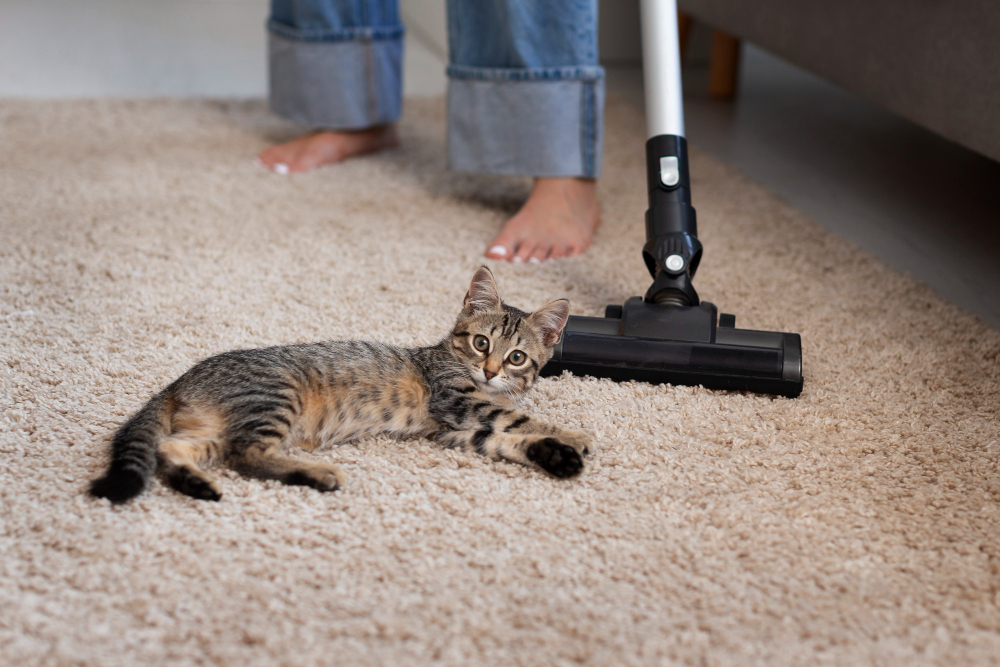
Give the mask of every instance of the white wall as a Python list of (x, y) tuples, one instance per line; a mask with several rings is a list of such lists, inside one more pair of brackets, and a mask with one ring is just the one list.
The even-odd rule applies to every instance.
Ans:
[(266, 84), (264, 22), (267, 15), (268, 0), (0, 0), (0, 95), (22, 97), (141, 96), (178, 95), (207, 96), (254, 96), (263, 94)]

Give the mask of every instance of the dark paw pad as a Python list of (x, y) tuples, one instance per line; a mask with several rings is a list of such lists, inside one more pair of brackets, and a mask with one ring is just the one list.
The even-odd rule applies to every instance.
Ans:
[(176, 490), (184, 494), (197, 499), (204, 500), (216, 501), (220, 500), (221, 495), (212, 485), (209, 481), (185, 469), (181, 469), (174, 473), (169, 478), (169, 483)]
[(553, 438), (547, 438), (529, 446), (526, 452), (527, 458), (554, 476), (562, 478), (572, 477), (579, 474), (583, 468), (583, 461), (581, 455), (571, 446), (564, 444)]
[(296, 485), (307, 486), (325, 492), (335, 491), (339, 488), (339, 484), (334, 474), (330, 473), (324, 473), (318, 474), (309, 472), (297, 471), (289, 474), (283, 482), (289, 485)]

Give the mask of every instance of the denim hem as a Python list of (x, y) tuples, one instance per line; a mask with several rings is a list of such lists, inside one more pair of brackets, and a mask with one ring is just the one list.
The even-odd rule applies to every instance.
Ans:
[(402, 64), (403, 42), (401, 31), (397, 37), (380, 39), (307, 40), (291, 39), (272, 30), (268, 35), (270, 107), (275, 113), (288, 119), (315, 128), (342, 130), (362, 129), (396, 122), (402, 113)]
[(449, 78), (456, 80), (526, 81), (572, 80), (595, 81), (604, 80), (604, 68), (599, 66), (556, 67), (546, 68), (489, 68), (458, 65), (449, 65), (446, 71)]
[(605, 87), (603, 75), (592, 78), (535, 78), (519, 77), (471, 78), (451, 77), (448, 87), (448, 158), (450, 168), (462, 172), (525, 175), (539, 177), (573, 177), (596, 178), (600, 176), (603, 148), (603, 122)]
[(330, 42), (362, 40), (390, 40), (401, 39), (406, 31), (402, 24), (391, 26), (364, 26), (336, 29), (312, 28), (298, 28), (270, 19), (267, 23), (267, 29), (272, 34), (296, 41), (317, 42)]

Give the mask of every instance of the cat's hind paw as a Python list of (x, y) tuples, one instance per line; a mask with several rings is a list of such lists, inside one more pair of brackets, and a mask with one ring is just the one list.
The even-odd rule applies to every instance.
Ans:
[(345, 477), (339, 469), (333, 466), (316, 467), (298, 470), (291, 472), (282, 480), (285, 484), (307, 486), (323, 492), (331, 492), (340, 488), (344, 483)]
[(525, 452), (527, 458), (555, 477), (566, 478), (578, 475), (583, 469), (584, 465), (581, 453), (576, 448), (557, 439), (550, 437), (541, 440), (530, 445)]
[(186, 467), (177, 467), (168, 477), (169, 484), (176, 490), (193, 498), (201, 500), (218, 501), (222, 496), (221, 490), (216, 482)]

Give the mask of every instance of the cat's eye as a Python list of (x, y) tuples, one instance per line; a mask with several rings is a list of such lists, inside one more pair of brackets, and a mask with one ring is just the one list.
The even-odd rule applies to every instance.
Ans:
[(485, 336), (481, 335), (477, 335), (473, 340), (473, 345), (475, 349), (482, 352), (486, 352), (489, 348), (489, 339)]
[(509, 363), (514, 366), (520, 366), (526, 361), (527, 357), (525, 353), (519, 350), (515, 350), (509, 354), (508, 359)]

